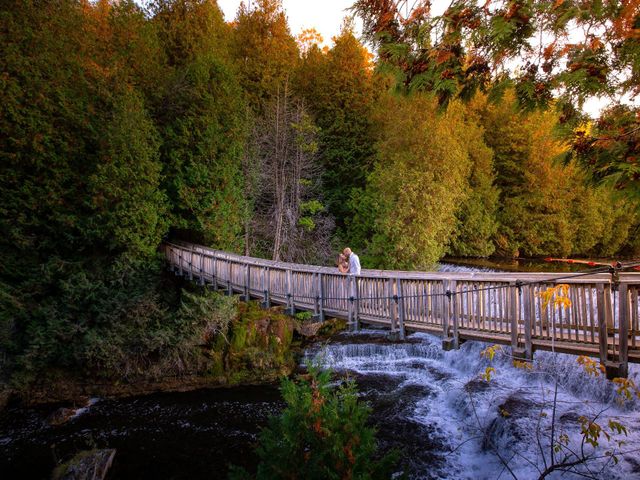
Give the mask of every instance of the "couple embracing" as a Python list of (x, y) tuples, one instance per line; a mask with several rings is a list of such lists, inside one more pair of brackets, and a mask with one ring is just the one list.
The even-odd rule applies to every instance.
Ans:
[(356, 254), (352, 252), (350, 248), (346, 247), (343, 251), (338, 258), (338, 268), (341, 273), (345, 273), (357, 275), (361, 274), (361, 268), (359, 258)]

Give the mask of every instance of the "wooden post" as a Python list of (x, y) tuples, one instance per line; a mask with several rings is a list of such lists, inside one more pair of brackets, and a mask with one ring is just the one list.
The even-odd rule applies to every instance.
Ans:
[(353, 291), (353, 281), (354, 275), (347, 275), (346, 279), (347, 283), (347, 287), (346, 291), (347, 295), (347, 302), (348, 322), (348, 326), (350, 331), (355, 330), (354, 326), (355, 306)]
[(454, 348), (454, 342), (450, 335), (450, 298), (447, 292), (449, 292), (449, 284), (448, 280), (442, 280), (442, 295), (440, 299), (442, 302), (442, 307), (443, 337), (443, 350), (448, 351)]
[(323, 302), (323, 287), (322, 283), (323, 278), (321, 273), (314, 273), (313, 278), (314, 306), (314, 314), (313, 318), (317, 321), (324, 321)]
[(167, 267), (168, 271), (173, 272), (175, 269), (173, 257), (173, 248), (169, 246), (165, 246), (164, 250), (165, 254), (165, 258), (167, 261), (168, 266)]
[(531, 284), (524, 287), (520, 287), (521, 295), (524, 295), (523, 299), (524, 303), (524, 326), (525, 348), (525, 357), (528, 361), (533, 359), (532, 330), (532, 321), (535, 317), (535, 306), (533, 300), (533, 292)]
[(442, 284), (443, 294), (442, 298), (443, 306), (443, 337), (442, 346), (443, 350), (447, 351), (459, 348), (458, 321), (458, 316), (456, 310), (457, 302), (455, 293), (456, 285), (456, 281), (443, 280)]
[(321, 272), (318, 276), (318, 284), (319, 306), (319, 321), (323, 322), (325, 320), (324, 309), (324, 276)]
[(199, 280), (198, 284), (201, 286), (205, 286), (204, 273), (204, 254), (201, 252), (199, 252), (200, 259), (199, 274)]
[(512, 350), (515, 354), (519, 347), (518, 341), (519, 327), (519, 315), (518, 294), (516, 284), (515, 282), (511, 282), (509, 286), (509, 302), (508, 315), (510, 316), (511, 332), (511, 342)]
[(605, 296), (609, 294), (609, 285), (606, 289), (604, 284), (599, 283), (596, 285), (597, 301), (598, 323), (599, 349), (601, 365), (605, 365), (608, 359), (608, 341), (607, 318), (607, 302), (605, 302)]
[(216, 256), (212, 256), (211, 265), (211, 274), (212, 278), (211, 280), (214, 290), (217, 290), (218, 287), (217, 282), (217, 264), (218, 260)]
[(398, 328), (398, 309), (397, 286), (397, 280), (390, 278), (387, 280), (387, 284), (389, 308), (391, 327), (392, 332), (396, 332)]
[(628, 372), (628, 339), (630, 312), (629, 303), (628, 285), (625, 283), (621, 283), (618, 288), (619, 297), (618, 304), (619, 339), (619, 354), (618, 358), (619, 364), (618, 369), (618, 376), (627, 378)]
[(271, 271), (269, 267), (263, 267), (262, 276), (262, 283), (263, 297), (262, 308), (270, 308), (270, 273)]
[(189, 252), (190, 254), (189, 261), (188, 266), (189, 264), (189, 270), (188, 274), (189, 280), (193, 280), (193, 249), (191, 248)]
[(178, 250), (178, 268), (176, 272), (177, 275), (179, 276), (183, 276), (183, 269), (182, 254), (182, 250)]
[(457, 309), (458, 304), (457, 300), (456, 289), (456, 281), (452, 280), (449, 284), (450, 295), (448, 297), (451, 308), (452, 319), (453, 327), (453, 347), (457, 350), (459, 347), (459, 335), (458, 331), (459, 325), (459, 317)]
[(354, 303), (354, 326), (356, 331), (360, 329), (359, 320), (360, 303), (359, 286), (359, 277), (355, 275), (353, 277), (353, 291)]
[(396, 282), (398, 301), (398, 327), (400, 341), (405, 339), (405, 308), (403, 294), (403, 287), (402, 282), (400, 278), (396, 278)]
[(317, 318), (319, 314), (319, 295), (318, 278), (318, 274), (314, 272), (312, 275), (312, 292), (313, 300), (312, 298), (313, 304), (313, 318)]
[(244, 298), (245, 302), (249, 302), (250, 300), (250, 265), (246, 263), (245, 268), (244, 289)]
[(291, 268), (286, 270), (287, 288), (287, 294), (286, 313), (292, 316), (295, 315), (295, 311), (293, 293), (293, 277)]
[(231, 296), (233, 295), (232, 278), (232, 262), (228, 260), (227, 259), (228, 264), (227, 283), (227, 295)]

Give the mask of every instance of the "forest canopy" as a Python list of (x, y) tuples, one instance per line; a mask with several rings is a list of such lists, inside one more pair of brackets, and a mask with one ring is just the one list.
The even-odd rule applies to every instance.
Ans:
[[(131, 0), (63, 0), (52, 2), (21, 0), (0, 5), (0, 132), (0, 343), (9, 371), (21, 372), (26, 382), (45, 367), (79, 367), (88, 372), (144, 367), (147, 358), (183, 358), (195, 341), (187, 319), (179, 311), (193, 301), (163, 275), (157, 246), (165, 239), (194, 241), (221, 249), (289, 261), (332, 264), (334, 252), (347, 244), (361, 255), (363, 267), (428, 268), (446, 256), (639, 255), (640, 139), (639, 110), (626, 100), (638, 93), (640, 21), (637, 1), (509, 1), (480, 3), (458, 0), (442, 15), (434, 16), (424, 1), (403, 18), (397, 1), (356, 0), (353, 12), (364, 20), (366, 45), (357, 35), (349, 17), (327, 47), (313, 29), (295, 37), (279, 0), (242, 3), (233, 21), (225, 21), (215, 0), (154, 0), (143, 5)], [(597, 118), (589, 119), (580, 110), (586, 97), (606, 94), (616, 101)], [(578, 43), (568, 40), (567, 32), (576, 27), (585, 33)], [(532, 41), (541, 32), (545, 45)]]

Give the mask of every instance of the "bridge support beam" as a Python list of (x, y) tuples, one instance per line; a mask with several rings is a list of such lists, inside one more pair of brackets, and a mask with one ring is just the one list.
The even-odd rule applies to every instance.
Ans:
[[(611, 379), (619, 377), (626, 378), (628, 374), (628, 341), (630, 317), (630, 302), (628, 285), (624, 283), (616, 284), (598, 284), (596, 288), (597, 294), (599, 331), (598, 329), (599, 339), (600, 361), (605, 368), (606, 378)], [(618, 335), (616, 336), (615, 316), (611, 300), (612, 292), (614, 297), (618, 295), (617, 327)]]
[(312, 320), (322, 322), (325, 320), (323, 304), (324, 304), (324, 298), (323, 275), (320, 273), (316, 273), (313, 280), (315, 296), (314, 307), (314, 312)]
[(397, 284), (398, 298), (398, 332), (400, 340), (405, 340), (405, 322), (406, 316), (404, 300), (404, 294), (403, 287), (401, 279), (396, 279)]
[(516, 359), (529, 362), (533, 360), (533, 353), (525, 348), (523, 347), (512, 347), (512, 355), (514, 359)]
[(615, 378), (627, 378), (628, 374), (628, 364), (626, 363), (610, 361), (606, 361), (604, 365), (607, 379), (612, 380)]
[(459, 347), (459, 342), (456, 342), (454, 338), (452, 337), (447, 337), (442, 339), (442, 349), (445, 351), (449, 351), (460, 348)]
[(386, 282), (385, 287), (385, 293), (387, 297), (388, 304), (388, 308), (390, 319), (391, 332), (393, 334), (397, 332), (398, 315), (397, 314), (398, 305), (397, 298), (396, 284), (394, 279), (389, 278)]
[(228, 297), (233, 295), (232, 278), (232, 263), (229, 261), (227, 265), (227, 293)]
[(204, 255), (202, 252), (198, 252), (199, 261), (198, 274), (198, 285), (200, 286), (204, 286), (205, 284), (204, 271)]
[(460, 344), (458, 328), (458, 322), (459, 320), (457, 308), (456, 289), (456, 281), (443, 280), (442, 288), (445, 295), (442, 299), (443, 307), (443, 338), (442, 347), (444, 351), (448, 351), (459, 348)]
[(348, 307), (348, 325), (349, 331), (359, 331), (359, 305), (358, 282), (358, 277), (354, 275), (347, 275), (347, 291), (349, 292)]
[(249, 302), (250, 300), (250, 267), (247, 263), (247, 265), (245, 265), (245, 277), (244, 281), (243, 298), (245, 302)]
[(292, 270), (288, 269), (286, 272), (287, 296), (286, 308), (285, 309), (285, 314), (292, 316), (296, 314), (295, 304), (293, 294), (293, 275)]
[(270, 268), (266, 267), (262, 269), (262, 280), (263, 300), (261, 303), (261, 307), (267, 309), (271, 307), (270, 294), (269, 290), (270, 278)]
[(189, 253), (189, 261), (188, 263), (189, 269), (187, 273), (188, 273), (188, 278), (191, 282), (193, 279), (193, 267), (194, 269), (193, 260), (193, 250), (190, 250)]

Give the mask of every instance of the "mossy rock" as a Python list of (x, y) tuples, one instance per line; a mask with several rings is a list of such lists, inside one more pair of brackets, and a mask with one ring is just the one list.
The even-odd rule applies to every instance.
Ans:
[(347, 321), (343, 319), (331, 318), (333, 319), (326, 320), (322, 326), (317, 333), (318, 336), (323, 336), (328, 337), (333, 335), (339, 332), (346, 330), (347, 326)]

